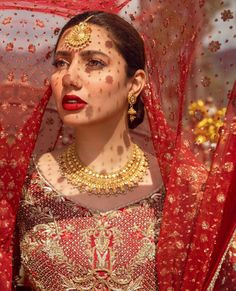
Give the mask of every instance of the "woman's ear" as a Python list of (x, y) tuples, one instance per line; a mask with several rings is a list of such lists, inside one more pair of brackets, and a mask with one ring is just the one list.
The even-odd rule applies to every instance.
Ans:
[(144, 87), (146, 82), (146, 74), (144, 70), (140, 69), (136, 71), (133, 77), (131, 77), (130, 82), (131, 83), (130, 86), (129, 94), (131, 94), (137, 98), (140, 94)]

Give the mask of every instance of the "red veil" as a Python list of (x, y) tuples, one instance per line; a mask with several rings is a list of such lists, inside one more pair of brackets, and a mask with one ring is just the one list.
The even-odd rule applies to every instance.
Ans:
[(146, 47), (148, 82), (143, 95), (150, 127), (150, 134), (146, 132), (145, 123), (140, 130), (146, 145), (152, 140), (167, 192), (164, 209), (162, 225), (157, 248), (157, 270), (160, 290), (202, 290), (218, 288), (216, 279), (231, 242), (235, 228), (236, 216), (235, 176), (236, 144), (235, 106), (236, 86), (233, 86), (235, 77), (235, 36), (232, 32), (235, 24), (234, 11), (235, 6), (233, 2), (193, 0), (114, 1), (116, 0), (96, 1), (16, 1), (0, 1), (1, 10), (0, 73), (0, 256), (0, 290), (11, 290), (13, 235), (17, 209), (29, 162), (38, 137), (37, 151), (52, 149), (56, 142), (63, 143), (60, 121), (50, 100), (51, 92), (48, 81), (52, 51), (60, 29), (69, 17), (83, 11), (98, 9), (118, 13), (134, 24), (144, 38)]

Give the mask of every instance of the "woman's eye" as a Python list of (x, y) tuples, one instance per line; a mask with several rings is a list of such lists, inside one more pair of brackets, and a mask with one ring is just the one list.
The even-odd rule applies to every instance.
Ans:
[(92, 59), (87, 62), (87, 66), (94, 68), (102, 68), (106, 66), (105, 62), (101, 60), (93, 59)]
[(55, 60), (53, 63), (53, 65), (57, 68), (65, 68), (69, 66), (69, 62), (68, 62), (64, 60)]

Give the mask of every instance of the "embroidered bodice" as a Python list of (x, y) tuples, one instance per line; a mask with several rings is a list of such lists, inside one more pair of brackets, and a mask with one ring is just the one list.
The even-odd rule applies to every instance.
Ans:
[(59, 193), (42, 177), (38, 171), (34, 170), (24, 189), (23, 198), (20, 205), (18, 220), (20, 233), (21, 260), (30, 285), (37, 290), (117, 290), (145, 290), (154, 291), (158, 290), (155, 263), (156, 246), (160, 227), (164, 197), (163, 190), (158, 191), (139, 201), (118, 209), (105, 212), (93, 211), (79, 205)]

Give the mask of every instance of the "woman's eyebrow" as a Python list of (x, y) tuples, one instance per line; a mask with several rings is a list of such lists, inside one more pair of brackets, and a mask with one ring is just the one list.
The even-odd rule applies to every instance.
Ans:
[[(98, 50), (83, 50), (80, 52), (80, 56), (83, 58), (87, 58), (90, 57), (94, 55), (100, 55), (109, 59), (111, 58), (106, 54)], [(65, 50), (66, 51), (62, 50), (58, 50), (57, 52), (56, 50), (55, 57), (53, 58), (62, 57), (72, 58), (73, 56), (72, 57), (73, 52)]]
[(92, 55), (101, 55), (107, 58), (108, 58), (110, 57), (106, 54), (98, 50), (84, 50), (80, 52), (80, 55), (83, 57), (88, 57)]
[(71, 57), (71, 52), (69, 51), (58, 51), (55, 53), (55, 57), (61, 56), (64, 57)]

